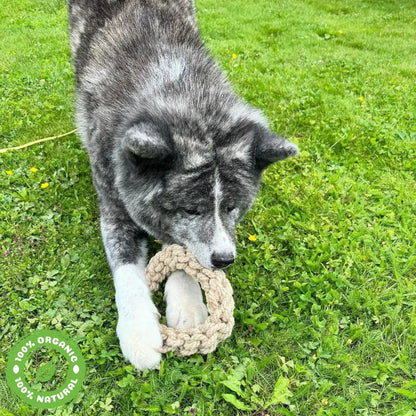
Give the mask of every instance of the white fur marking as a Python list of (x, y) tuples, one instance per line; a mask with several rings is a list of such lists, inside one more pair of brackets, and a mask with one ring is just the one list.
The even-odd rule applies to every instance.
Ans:
[(222, 197), (221, 185), (218, 170), (216, 170), (215, 173), (214, 196), (215, 200), (214, 205), (214, 214), (215, 226), (213, 242), (213, 252), (225, 254), (231, 254), (235, 257), (236, 251), (235, 245), (223, 225), (219, 214), (220, 210), (220, 205)]
[(150, 71), (152, 80), (151, 84), (154, 88), (158, 87), (162, 84), (169, 82), (174, 82), (179, 80), (185, 69), (185, 64), (183, 60), (175, 57), (165, 57), (160, 58), (159, 62), (151, 67)]
[(167, 67), (167, 70), (164, 71), (167, 76), (168, 81), (175, 81), (179, 79), (183, 72), (185, 67), (184, 64), (183, 60), (176, 58), (172, 59), (172, 60), (165, 62), (162, 61), (161, 68), (164, 63)]
[(235, 144), (230, 148), (226, 149), (229, 157), (232, 159), (238, 159), (244, 161), (244, 162), (249, 160), (251, 156), (251, 143), (248, 141), (242, 141), (240, 142)]

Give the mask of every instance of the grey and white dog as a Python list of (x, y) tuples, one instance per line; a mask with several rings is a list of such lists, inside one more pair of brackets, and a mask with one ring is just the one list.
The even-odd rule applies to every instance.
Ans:
[[(145, 282), (144, 271), (147, 258), (147, 238), (149, 234), (167, 244), (176, 243), (187, 247), (193, 251), (202, 265), (212, 268), (222, 268), (233, 262), (236, 254), (234, 234), (235, 226), (251, 206), (257, 194), (262, 172), (268, 165), (299, 153), (296, 145), (271, 132), (263, 116), (236, 96), (223, 74), (205, 48), (199, 36), (193, 0), (69, 0), (70, 38), (77, 85), (77, 120), (80, 136), (89, 154), (94, 182), (98, 195), (101, 219), (101, 230), (107, 258), (113, 275), (119, 316), (117, 328), (121, 349), (126, 359), (139, 369), (158, 367), (161, 357), (159, 350), (162, 342), (158, 327), (158, 315)], [(203, 322), (208, 317), (199, 285), (183, 272), (176, 272), (166, 281), (167, 325), (177, 328), (188, 328)]]

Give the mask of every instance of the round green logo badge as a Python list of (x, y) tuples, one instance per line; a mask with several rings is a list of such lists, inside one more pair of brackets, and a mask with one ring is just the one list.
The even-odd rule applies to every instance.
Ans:
[(38, 330), (19, 340), (9, 353), (6, 374), (8, 384), (13, 394), (28, 404), (38, 408), (54, 408), (64, 404), (75, 398), (81, 388), (85, 375), (86, 367), (81, 351), (75, 342), (69, 339), (64, 332), (53, 330)]

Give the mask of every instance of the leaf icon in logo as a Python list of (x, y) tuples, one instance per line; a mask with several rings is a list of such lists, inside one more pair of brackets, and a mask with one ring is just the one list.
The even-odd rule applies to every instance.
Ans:
[(37, 371), (36, 376), (37, 380), (41, 382), (44, 382), (48, 381), (52, 378), (55, 373), (56, 369), (56, 365), (51, 361), (49, 361), (49, 362), (42, 364)]

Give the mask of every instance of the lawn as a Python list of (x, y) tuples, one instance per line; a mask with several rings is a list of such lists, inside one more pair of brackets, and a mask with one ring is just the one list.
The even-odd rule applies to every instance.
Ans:
[[(235, 326), (232, 337), (222, 343), (215, 353), (183, 359), (168, 353), (159, 371), (137, 372), (123, 360), (115, 333), (117, 318), (112, 281), (101, 244), (95, 194), (92, 184), (88, 159), (75, 134), (21, 150), (0, 154), (0, 415), (259, 415), (416, 415), (416, 127), (416, 50), (415, 46), (416, 4), (411, 0), (274, 0), (197, 0), (198, 18), (203, 38), (241, 96), (264, 111), (274, 130), (296, 142), (301, 150), (299, 157), (276, 164), (266, 171), (258, 200), (237, 231), (239, 258), (227, 272), (235, 293)], [(13, 146), (74, 129), (74, 83), (67, 32), (67, 14), (64, 0), (0, 0), (0, 148)], [(87, 363), (87, 376), (78, 399), (54, 411), (37, 411), (11, 396), (5, 378), (5, 365), (11, 346), (31, 331), (44, 328), (65, 330), (79, 345)]]

